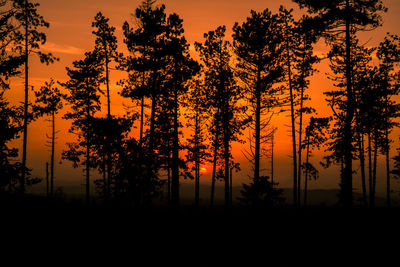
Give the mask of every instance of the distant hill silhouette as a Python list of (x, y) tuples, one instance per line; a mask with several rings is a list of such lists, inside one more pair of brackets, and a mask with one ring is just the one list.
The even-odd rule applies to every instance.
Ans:
[[(308, 194), (308, 205), (313, 206), (335, 206), (338, 202), (337, 194), (339, 193), (339, 189), (311, 189)], [(84, 197), (84, 187), (79, 185), (76, 181), (61, 181), (59, 187), (55, 186), (55, 193), (62, 194), (68, 198), (75, 199)], [(195, 188), (193, 183), (183, 182), (180, 187), (181, 195), (181, 204), (188, 206), (192, 205), (194, 202), (194, 194)], [(209, 206), (211, 185), (205, 184), (200, 184), (200, 206)], [(215, 200), (215, 205), (223, 205), (224, 201), (224, 191), (223, 184), (218, 182), (216, 185)], [(290, 188), (283, 188), (283, 194), (286, 205), (292, 205), (293, 190)], [(241, 195), (240, 191), (242, 190), (242, 186), (233, 186), (233, 204), (236, 205), (241, 205), (240, 204), (237, 198)], [(43, 184), (38, 185), (30, 188), (29, 192), (36, 195), (41, 195), (45, 194), (45, 189)], [(383, 194), (382, 195), (378, 194), (376, 201), (377, 206), (385, 206), (385, 198)], [(354, 202), (357, 206), (360, 203), (361, 195), (360, 193), (354, 193)], [(399, 201), (395, 199), (393, 204), (397, 204)]]

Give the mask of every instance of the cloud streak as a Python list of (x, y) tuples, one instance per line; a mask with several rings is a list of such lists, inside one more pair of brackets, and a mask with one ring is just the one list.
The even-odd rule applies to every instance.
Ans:
[(48, 52), (58, 53), (76, 55), (80, 55), (84, 53), (84, 50), (80, 48), (72, 46), (64, 45), (60, 45), (55, 43), (49, 42), (48, 42), (40, 48)]

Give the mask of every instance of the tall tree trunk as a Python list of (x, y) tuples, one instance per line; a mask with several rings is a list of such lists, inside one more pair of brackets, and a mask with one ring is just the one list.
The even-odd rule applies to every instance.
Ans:
[(49, 165), (47, 161), (46, 163), (46, 195), (48, 198), (49, 194)]
[(369, 185), (369, 205), (371, 206), (373, 203), (372, 196), (373, 198), (373, 184), (372, 179), (373, 181), (372, 174), (372, 149), (371, 134), (369, 129), (368, 132), (368, 167), (369, 175), (368, 179)]
[(297, 195), (298, 191), (297, 186), (298, 186), (297, 177), (297, 163), (296, 142), (295, 118), (294, 103), (294, 97), (292, 84), (292, 80), (291, 65), (289, 47), (289, 40), (287, 40), (287, 59), (288, 75), (288, 79), (290, 96), (291, 118), (291, 123), (292, 145), (293, 167), (293, 202), (294, 206), (298, 206), (298, 199)]
[(375, 132), (374, 149), (374, 154), (373, 173), (372, 190), (372, 207), (375, 207), (376, 202), (375, 204), (376, 186), (377, 168), (378, 146), (378, 142), (377, 131)]
[[(107, 118), (110, 123), (111, 120), (111, 112), (110, 87), (109, 82), (110, 84), (109, 77), (109, 63), (108, 52), (106, 48), (105, 50), (105, 57), (106, 63), (105, 61), (106, 75), (106, 79), (107, 99)], [(109, 198), (111, 195), (111, 187), (112, 177), (111, 171), (112, 167), (111, 160), (111, 149), (110, 144), (112, 140), (108, 140), (107, 145), (108, 146), (107, 151), (107, 197)], [(107, 137), (109, 139), (109, 133)], [(109, 128), (108, 133), (110, 130)], [(118, 194), (118, 192), (115, 193)]]
[(108, 190), (107, 186), (108, 188), (106, 169), (107, 162), (106, 162), (107, 160), (105, 156), (103, 156), (102, 161), (103, 161), (102, 164), (103, 180), (103, 193), (105, 198), (109, 197), (108, 196)]
[(150, 124), (149, 143), (147, 157), (147, 173), (148, 177), (145, 178), (144, 187), (144, 189), (141, 193), (142, 202), (145, 201), (149, 201), (153, 172), (152, 166), (155, 161), (154, 154), (154, 137), (156, 109), (157, 104), (155, 103), (157, 102), (156, 97), (153, 92), (150, 120)]
[(310, 151), (309, 146), (310, 148), (310, 144), (309, 135), (307, 138), (307, 143), (306, 160), (306, 168), (304, 186), (304, 207), (308, 206), (307, 205), (308, 189), (308, 173), (309, 157)]
[[(389, 129), (389, 119), (387, 115), (386, 114), (385, 123), (385, 139), (386, 145), (385, 149), (386, 165), (386, 203), (388, 208), (391, 207), (391, 186), (390, 165), (390, 150)], [(386, 106), (386, 112), (388, 115), (388, 108), (389, 102), (388, 95), (387, 93), (385, 98)]]
[(175, 88), (174, 97), (174, 105), (173, 134), (173, 149), (172, 172), (172, 203), (171, 203), (173, 208), (176, 209), (179, 207), (179, 147), (178, 124), (178, 94), (176, 89)]
[(232, 205), (233, 201), (232, 203), (233, 199), (233, 182), (232, 184), (233, 180), (233, 167), (231, 167), (230, 170), (230, 183), (229, 181), (230, 187), (230, 191), (229, 189), (230, 194), (229, 197), (230, 195), (229, 199), (230, 197), (229, 202), (230, 200), (230, 205)]
[(199, 178), (200, 180), (199, 167), (200, 169), (198, 161), (196, 159), (195, 168), (195, 207), (198, 208), (199, 206)]
[(107, 49), (106, 49), (105, 53), (105, 57), (106, 63), (105, 61), (106, 75), (106, 81), (107, 99), (107, 115), (109, 119), (111, 116), (111, 111), (110, 94), (109, 77), (109, 61)]
[(90, 202), (90, 161), (89, 163), (90, 158), (90, 154), (89, 141), (88, 143), (89, 138), (89, 134), (87, 132), (87, 136), (86, 153), (86, 203), (89, 204)]
[(51, 153), (51, 190), (50, 190), (52, 198), (54, 195), (54, 166), (55, 148), (55, 113), (53, 110), (52, 115), (52, 136)]
[[(303, 83), (300, 89), (301, 90), (300, 97), (300, 108), (299, 112), (300, 114), (299, 123), (299, 127), (298, 156), (298, 202), (300, 206), (301, 200), (301, 174), (302, 154), (302, 148), (301, 143), (302, 145), (303, 121), (303, 115), (304, 95), (304, 85)], [(302, 69), (301, 79), (304, 80), (304, 72)], [(303, 65), (305, 61), (305, 54), (303, 54)]]
[(385, 151), (386, 153), (386, 188), (387, 202), (386, 200), (387, 207), (391, 207), (391, 185), (390, 166), (390, 152), (389, 135), (387, 127), (385, 130), (385, 136), (387, 144)]
[(167, 175), (167, 190), (168, 206), (172, 205), (171, 204), (171, 157), (170, 152), (168, 152)]
[(141, 105), (140, 122), (140, 134), (139, 141), (140, 145), (142, 145), (143, 139), (143, 135), (144, 119), (144, 96), (142, 96), (141, 101)]
[(25, 0), (25, 92), (24, 109), (24, 113), (23, 136), (23, 146), (22, 165), (20, 185), (20, 190), (22, 194), (25, 192), (25, 182), (26, 170), (27, 152), (27, 148), (28, 126), (28, 114), (29, 98), (28, 100), (29, 92), (28, 68), (29, 66), (29, 54), (28, 50), (29, 42), (28, 9), (28, 2), (29, 1)]
[(272, 134), (271, 143), (271, 186), (273, 190), (274, 187), (274, 143), (275, 129)]
[[(90, 127), (89, 123), (90, 119), (90, 100), (89, 95), (87, 95), (86, 112), (86, 161), (86, 203), (90, 205)], [(87, 88), (89, 88), (87, 80), (86, 82)]]
[(261, 120), (261, 94), (260, 81), (261, 77), (260, 70), (258, 70), (257, 76), (256, 97), (255, 124), (255, 148), (254, 169), (254, 183), (258, 185), (260, 174), (260, 152)]
[(199, 206), (199, 186), (200, 172), (199, 153), (199, 144), (198, 137), (200, 133), (199, 128), (200, 127), (199, 122), (199, 118), (198, 113), (196, 113), (195, 118), (195, 207), (198, 208)]
[(225, 117), (224, 122), (224, 147), (225, 171), (224, 176), (225, 184), (224, 188), (225, 194), (225, 208), (228, 212), (230, 210), (229, 183), (229, 171), (230, 165), (229, 167), (230, 159), (230, 141), (229, 126), (228, 109), (228, 105), (227, 103), (225, 104), (224, 117)]
[[(215, 132), (214, 149), (213, 162), (212, 179), (211, 190), (210, 203), (210, 207), (213, 208), (214, 204), (215, 187), (216, 179), (216, 172), (218, 156), (219, 142), (219, 128), (218, 130), (219, 124), (219, 119), (217, 118), (215, 118)], [(219, 108), (218, 110), (217, 115), (218, 117), (219, 115)]]
[(344, 141), (343, 145), (344, 149), (344, 172), (342, 176), (341, 187), (341, 200), (344, 207), (352, 207), (353, 202), (352, 185), (352, 139), (353, 135), (352, 130), (352, 123), (354, 115), (354, 103), (352, 87), (351, 66), (351, 55), (350, 16), (350, 7), (349, 0), (346, 0), (346, 67), (346, 83), (347, 87), (346, 91), (347, 95), (346, 111), (346, 115), (344, 129)]
[(366, 179), (365, 168), (365, 160), (364, 141), (364, 135), (360, 133), (359, 136), (359, 156), (360, 160), (361, 176), (362, 186), (363, 200), (363, 204), (366, 208), (368, 204), (367, 199)]
[[(144, 95), (142, 95), (141, 100), (141, 106), (140, 123), (140, 137), (139, 142), (142, 147), (143, 138), (144, 126), (144, 99), (145, 101)], [(145, 84), (145, 75), (146, 75), (145, 71), (142, 71), (142, 85), (144, 88)], [(146, 54), (146, 52), (147, 50), (145, 45), (144, 50)]]

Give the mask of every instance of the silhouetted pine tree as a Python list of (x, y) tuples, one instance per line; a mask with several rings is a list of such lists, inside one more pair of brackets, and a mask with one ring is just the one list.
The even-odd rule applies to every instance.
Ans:
[[(21, 162), (15, 162), (18, 155), (18, 148), (10, 148), (9, 143), (19, 137), (19, 135), (23, 129), (23, 109), (18, 107), (11, 106), (4, 95), (5, 91), (2, 87), (0, 90), (0, 133), (1, 131), (0, 140), (0, 193), (2, 194), (6, 192), (11, 193), (18, 190), (17, 185), (19, 183), (21, 176)], [(28, 173), (29, 173), (29, 170), (24, 170)]]
[(317, 180), (319, 173), (317, 169), (310, 161), (314, 149), (320, 149), (325, 144), (328, 139), (327, 130), (328, 132), (329, 125), (331, 118), (321, 118), (311, 117), (308, 125), (305, 130), (305, 137), (301, 144), (302, 148), (306, 151), (306, 158), (305, 163), (301, 164), (301, 169), (305, 175), (304, 186), (304, 206), (307, 206), (308, 188), (308, 181), (312, 179)]
[[(128, 140), (128, 133), (130, 132), (133, 122), (132, 118), (126, 117), (121, 118), (109, 117), (104, 118), (93, 118), (90, 123), (91, 125), (92, 136), (91, 141), (92, 151), (92, 166), (97, 167), (99, 171), (103, 176), (102, 180), (95, 181), (101, 197), (108, 200), (112, 195), (116, 201), (126, 197), (126, 179), (114, 178), (119, 172), (118, 163), (125, 154), (125, 145)], [(109, 162), (105, 158), (109, 156), (113, 161)], [(106, 178), (106, 173), (110, 175)]]
[(49, 24), (37, 11), (39, 4), (29, 0), (12, 0), (12, 5), (14, 12), (13, 16), (18, 26), (15, 29), (13, 42), (14, 50), (15, 51), (24, 56), (25, 70), (24, 76), (25, 80), (24, 114), (24, 129), (23, 140), (22, 163), (22, 172), (20, 184), (22, 194), (25, 190), (25, 174), (27, 155), (27, 142), (29, 118), (30, 118), (29, 109), (29, 56), (33, 53), (39, 56), (41, 63), (51, 64), (56, 60), (59, 60), (50, 53), (47, 54), (40, 51), (40, 46), (46, 44), (46, 35), (42, 32), (40, 32), (40, 28), (48, 28)]
[(243, 188), (241, 191), (241, 197), (239, 197), (239, 201), (243, 203), (244, 205), (257, 210), (257, 209), (270, 208), (278, 206), (283, 203), (285, 199), (282, 197), (283, 191), (282, 189), (278, 189), (274, 186), (278, 184), (272, 184), (269, 177), (265, 176), (261, 176), (256, 184), (254, 180), (249, 184), (243, 184)]
[(200, 55), (204, 68), (205, 89), (207, 97), (208, 107), (212, 115), (214, 121), (212, 125), (214, 136), (214, 152), (213, 183), (215, 183), (215, 168), (218, 156), (219, 144), (219, 138), (222, 137), (224, 166), (225, 198), (225, 206), (228, 210), (231, 205), (230, 201), (229, 184), (230, 162), (231, 157), (230, 148), (231, 142), (238, 140), (237, 135), (241, 133), (247, 121), (237, 116), (245, 111), (244, 107), (239, 106), (238, 101), (242, 96), (242, 94), (234, 79), (233, 71), (230, 65), (231, 58), (230, 49), (230, 43), (225, 40), (225, 36), (226, 26), (221, 26), (214, 30), (204, 34), (205, 42), (201, 43), (196, 42), (195, 46)]
[[(116, 50), (117, 48), (117, 40), (115, 36), (115, 27), (109, 26), (109, 19), (103, 16), (103, 15), (100, 11), (95, 17), (92, 27), (96, 29), (92, 32), (96, 37), (95, 44), (95, 48), (96, 52), (104, 65), (105, 73), (106, 92), (107, 100), (107, 117), (110, 121), (110, 125), (105, 128), (110, 130), (103, 133), (109, 137), (112, 135), (111, 130), (112, 123), (111, 112), (110, 85), (110, 71), (112, 63), (118, 61), (119, 56)], [(111, 148), (105, 151), (106, 155), (107, 183), (107, 193), (109, 197), (111, 193), (110, 191), (111, 179), (112, 181), (111, 173), (112, 165), (111, 152)], [(105, 144), (110, 144), (115, 141), (108, 138)]]
[[(353, 61), (352, 70), (353, 100), (355, 116), (352, 125), (352, 130), (355, 134), (352, 138), (353, 154), (352, 152), (353, 160), (357, 157), (360, 159), (362, 184), (365, 203), (365, 197), (364, 154), (363, 147), (360, 142), (363, 137), (363, 134), (370, 131), (373, 119), (369, 120), (368, 116), (365, 113), (365, 108), (369, 108), (369, 104), (363, 106), (364, 99), (368, 98), (371, 92), (370, 87), (374, 83), (371, 79), (369, 64), (372, 58), (372, 53), (375, 49), (368, 49), (358, 44), (358, 39), (352, 40), (352, 56)], [(332, 153), (325, 157), (326, 162), (323, 166), (328, 167), (332, 164), (339, 164), (344, 167), (344, 155), (345, 151), (344, 140), (344, 127), (346, 119), (347, 103), (346, 68), (346, 52), (344, 47), (340, 44), (334, 44), (328, 55), (330, 62), (330, 67), (334, 75), (330, 77), (334, 82), (335, 89), (324, 93), (328, 96), (328, 102), (334, 114), (335, 123), (330, 132), (331, 139), (328, 143), (328, 150)], [(344, 168), (340, 171), (343, 175)], [(357, 151), (358, 149), (358, 153), (353, 153)]]
[(105, 77), (107, 100), (107, 116), (110, 117), (111, 115), (110, 84), (110, 80), (109, 75), (110, 69), (110, 65), (113, 61), (117, 61), (119, 56), (116, 50), (117, 48), (117, 40), (115, 36), (115, 27), (109, 26), (109, 19), (105, 17), (101, 12), (96, 14), (94, 22), (92, 23), (92, 27), (96, 29), (92, 33), (96, 36), (95, 45), (95, 49), (101, 60), (104, 65), (105, 73)]
[(19, 36), (16, 31), (18, 26), (13, 23), (14, 16), (17, 10), (10, 5), (10, 1), (6, 0), (0, 0), (0, 7), (2, 11), (0, 14), (0, 89), (3, 90), (9, 89), (9, 78), (21, 73), (20, 66), (24, 64), (25, 56), (20, 54), (18, 48), (14, 46), (14, 42), (18, 41), (20, 37)]
[[(369, 198), (371, 207), (375, 207), (375, 199), (377, 175), (377, 162), (379, 154), (385, 155), (386, 171), (386, 177), (387, 189), (390, 188), (390, 170), (389, 161), (390, 143), (389, 134), (393, 128), (398, 123), (394, 120), (399, 116), (399, 105), (392, 100), (393, 96), (398, 94), (398, 86), (393, 83), (393, 79), (398, 79), (389, 72), (388, 65), (381, 62), (378, 66), (368, 68), (365, 77), (364, 75), (365, 86), (360, 99), (361, 126), (367, 136), (368, 144), (369, 185)], [(389, 206), (390, 204), (390, 191), (387, 192)]]
[(399, 116), (399, 105), (393, 100), (393, 96), (397, 95), (399, 92), (397, 72), (395, 71), (395, 67), (400, 61), (400, 37), (395, 35), (388, 35), (382, 43), (378, 46), (377, 56), (380, 61), (379, 68), (382, 77), (381, 84), (383, 92), (384, 112), (385, 119), (383, 125), (384, 135), (383, 145), (382, 149), (385, 156), (386, 178), (386, 190), (387, 206), (391, 207), (391, 186), (390, 153), (391, 145), (390, 134), (395, 126), (399, 124), (393, 120)]
[(237, 58), (238, 62), (236, 66), (238, 75), (244, 86), (251, 111), (249, 117), (254, 119), (254, 125), (250, 127), (252, 131), (250, 139), (250, 146), (249, 159), (254, 165), (254, 184), (257, 184), (260, 177), (260, 163), (262, 156), (262, 143), (265, 143), (262, 133), (269, 124), (271, 117), (271, 110), (279, 105), (279, 95), (280, 89), (276, 84), (281, 81), (283, 77), (282, 54), (283, 50), (280, 23), (278, 16), (273, 14), (267, 9), (262, 12), (251, 11), (251, 16), (241, 25), (235, 23), (233, 30), (233, 45)]
[(172, 14), (168, 17), (167, 24), (168, 28), (167, 29), (165, 49), (167, 57), (168, 57), (165, 72), (166, 79), (162, 86), (163, 95), (169, 96), (168, 99), (163, 98), (161, 101), (171, 101), (172, 113), (172, 166), (171, 203), (174, 208), (179, 207), (179, 180), (180, 172), (179, 167), (180, 163), (179, 152), (180, 148), (179, 135), (179, 126), (180, 128), (179, 116), (182, 97), (188, 90), (188, 82), (199, 70), (199, 64), (191, 58), (189, 52), (189, 45), (183, 35), (184, 31), (182, 21), (177, 14)]
[(209, 153), (209, 144), (206, 142), (208, 123), (207, 124), (206, 96), (204, 88), (204, 84), (202, 84), (201, 80), (197, 79), (192, 82), (190, 88), (189, 93), (186, 99), (186, 103), (188, 110), (185, 117), (188, 119), (187, 127), (193, 132), (188, 139), (185, 148), (187, 149), (186, 162), (192, 165), (192, 169), (195, 173), (194, 177), (195, 183), (195, 207), (199, 207), (200, 197), (200, 186), (201, 166), (210, 161), (211, 153)]
[[(158, 107), (158, 100), (160, 93), (160, 88), (163, 77), (163, 73), (165, 65), (165, 52), (164, 43), (167, 25), (167, 21), (164, 4), (158, 7), (153, 6), (153, 1), (146, 1), (135, 11), (135, 18), (137, 25), (137, 29), (131, 28), (128, 22), (124, 22), (123, 29), (125, 38), (124, 41), (131, 55), (127, 57), (125, 65), (127, 71), (131, 74), (128, 83), (135, 83), (135, 87), (126, 86), (121, 95), (141, 99), (141, 133), (143, 133), (143, 126), (144, 98), (149, 97), (151, 104), (150, 127), (148, 137), (148, 148), (150, 157), (154, 151), (154, 134), (156, 114)], [(135, 77), (139, 77), (139, 83), (134, 82)]]
[(62, 84), (69, 92), (66, 99), (70, 106), (69, 110), (63, 117), (72, 121), (72, 125), (69, 131), (77, 135), (77, 142), (67, 143), (68, 149), (63, 152), (63, 158), (72, 161), (77, 168), (79, 163), (85, 166), (86, 198), (88, 204), (90, 200), (90, 168), (93, 166), (91, 158), (93, 153), (92, 144), (93, 131), (92, 127), (95, 113), (100, 110), (100, 85), (103, 81), (102, 73), (104, 72), (103, 65), (97, 54), (93, 52), (86, 52), (84, 60), (73, 61), (74, 68), (67, 68), (67, 73), (69, 77), (68, 81)]
[[(140, 145), (146, 144), (145, 149), (140, 149), (143, 154), (139, 159), (145, 161), (147, 165), (148, 181), (147, 189), (142, 190), (144, 194), (150, 193), (154, 187), (151, 183), (158, 179), (158, 171), (161, 165), (156, 151), (157, 144), (156, 139), (159, 132), (157, 132), (157, 121), (161, 112), (160, 102), (162, 85), (165, 80), (166, 54), (165, 48), (167, 29), (167, 18), (164, 5), (157, 7), (153, 6), (155, 1), (144, 1), (141, 6), (137, 9), (134, 16), (137, 29), (131, 27), (128, 22), (124, 22), (123, 29), (125, 38), (124, 41), (130, 53), (125, 62), (120, 66), (129, 72), (129, 77), (121, 93), (122, 96), (129, 97), (135, 100), (139, 100), (141, 108), (140, 115)], [(149, 127), (145, 137), (144, 135), (144, 111), (146, 97), (151, 103), (151, 107), (150, 118), (148, 122)], [(146, 195), (142, 199), (148, 199)]]
[(340, 198), (343, 205), (347, 207), (352, 207), (352, 195), (353, 187), (352, 182), (353, 166), (352, 168), (353, 153), (354, 149), (352, 143), (354, 133), (352, 125), (354, 120), (355, 110), (355, 102), (352, 78), (352, 70), (354, 65), (354, 61), (351, 56), (351, 52), (352, 40), (355, 38), (358, 31), (371, 30), (377, 27), (381, 24), (381, 18), (378, 12), (387, 11), (383, 4), (382, 0), (367, 0), (363, 1), (353, 0), (323, 1), (313, 0), (292, 0), (299, 4), (301, 8), (307, 8), (310, 13), (315, 14), (314, 23), (324, 28), (324, 34), (329, 44), (340, 44), (345, 50), (345, 69), (342, 71), (346, 78), (346, 89), (345, 94), (346, 100), (343, 128), (343, 155), (344, 167), (341, 182), (341, 191)]
[(55, 84), (54, 80), (51, 79), (50, 82), (45, 82), (45, 85), (41, 87), (39, 91), (35, 92), (36, 99), (33, 108), (35, 115), (40, 116), (46, 115), (51, 117), (51, 125), (52, 133), (50, 137), (48, 137), (50, 140), (51, 155), (50, 158), (50, 196), (53, 197), (54, 195), (54, 167), (55, 151), (56, 129), (55, 122), (56, 116), (63, 107), (62, 101), (66, 96), (60, 92), (58, 88), (54, 86)]
[[(25, 58), (13, 44), (20, 39), (16, 34), (17, 26), (13, 21), (16, 10), (10, 6), (10, 1), (1, 0), (0, 7), (2, 11), (0, 14), (0, 133), (0, 192), (3, 193), (7, 191), (9, 193), (17, 191), (17, 184), (21, 181), (22, 169), (22, 164), (16, 161), (18, 154), (18, 149), (9, 147), (9, 143), (17, 138), (23, 129), (23, 125), (24, 111), (23, 107), (13, 106), (9, 103), (5, 95), (8, 89), (10, 89), (9, 82), (10, 78), (20, 73), (20, 66), (24, 64)], [(26, 175), (29, 171), (26, 167), (24, 172)]]
[[(285, 77), (289, 94), (288, 98), (290, 107), (292, 146), (293, 168), (293, 179), (294, 189), (293, 196), (295, 205), (300, 205), (301, 201), (301, 172), (302, 156), (303, 120), (306, 114), (314, 113), (314, 109), (306, 106), (306, 101), (311, 98), (305, 93), (309, 86), (309, 79), (315, 71), (314, 66), (319, 60), (314, 54), (313, 45), (317, 39), (318, 28), (313, 24), (309, 17), (304, 16), (296, 22), (293, 16), (293, 10), (288, 10), (281, 6), (279, 15), (283, 32), (284, 47)], [(295, 136), (298, 132), (298, 138)]]

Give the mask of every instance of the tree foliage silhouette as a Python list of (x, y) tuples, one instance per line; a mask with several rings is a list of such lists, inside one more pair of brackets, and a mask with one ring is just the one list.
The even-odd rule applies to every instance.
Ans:
[[(226, 26), (221, 26), (214, 30), (203, 35), (205, 39), (204, 43), (195, 43), (196, 48), (200, 55), (201, 61), (203, 63), (208, 107), (213, 118), (212, 131), (214, 135), (213, 147), (214, 149), (212, 187), (215, 185), (216, 173), (216, 165), (218, 157), (219, 145), (220, 138), (222, 138), (222, 142), (224, 166), (223, 177), (224, 175), (225, 208), (230, 208), (229, 180), (231, 151), (230, 150), (231, 142), (238, 140), (238, 134), (240, 134), (248, 120), (239, 117), (238, 114), (245, 111), (244, 106), (240, 106), (238, 101), (241, 97), (242, 93), (234, 78), (234, 72), (231, 66), (230, 44), (225, 38)], [(211, 205), (213, 205), (213, 188), (212, 188)]]
[[(314, 55), (313, 45), (317, 39), (318, 28), (313, 25), (309, 17), (303, 16), (300, 20), (296, 21), (293, 15), (293, 9), (289, 10), (281, 7), (279, 13), (280, 18), (283, 31), (284, 49), (285, 76), (288, 92), (288, 97), (290, 108), (292, 145), (293, 169), (293, 196), (295, 205), (300, 204), (301, 192), (301, 172), (302, 156), (303, 120), (306, 114), (311, 114), (314, 110), (306, 105), (306, 101), (310, 99), (306, 92), (309, 85), (309, 78), (314, 72), (314, 64), (318, 62), (318, 57)], [(297, 118), (298, 120), (298, 128), (297, 125)]]
[(301, 166), (302, 171), (303, 171), (305, 176), (304, 181), (304, 206), (307, 206), (308, 188), (308, 181), (312, 179), (318, 179), (319, 173), (317, 169), (310, 161), (314, 149), (321, 149), (323, 145), (327, 142), (328, 138), (327, 132), (329, 128), (329, 124), (332, 118), (321, 118), (311, 117), (308, 125), (305, 130), (305, 138), (300, 145), (306, 152), (306, 158), (305, 162)]
[(50, 137), (49, 136), (50, 142), (51, 153), (50, 160), (50, 196), (54, 197), (54, 171), (55, 149), (56, 131), (56, 127), (55, 122), (56, 116), (63, 107), (63, 100), (66, 96), (60, 92), (58, 88), (54, 86), (56, 84), (52, 78), (49, 82), (45, 82), (45, 85), (41, 87), (39, 91), (35, 92), (36, 99), (33, 107), (33, 111), (37, 116), (41, 116), (46, 115), (51, 117), (51, 125), (52, 133)]
[(252, 109), (251, 117), (255, 118), (253, 128), (252, 126), (254, 141), (254, 152), (251, 158), (254, 163), (254, 184), (258, 184), (260, 173), (261, 145), (264, 141), (260, 133), (268, 126), (269, 119), (261, 119), (265, 116), (264, 112), (269, 111), (280, 104), (278, 94), (280, 88), (275, 85), (283, 79), (282, 75), (283, 67), (281, 62), (283, 48), (281, 44), (282, 38), (278, 15), (272, 13), (268, 9), (261, 12), (251, 11), (251, 15), (241, 26), (236, 22), (232, 30), (234, 31), (233, 38), (234, 39), (233, 46), (238, 59), (237, 68), (238, 75), (243, 83), (246, 90), (248, 100)]
[(49, 24), (37, 11), (39, 4), (29, 0), (12, 0), (14, 14), (13, 16), (17, 24), (15, 28), (13, 42), (13, 50), (22, 56), (24, 56), (25, 83), (24, 112), (24, 126), (22, 160), (22, 172), (20, 184), (22, 194), (25, 190), (25, 174), (27, 155), (27, 149), (28, 127), (30, 115), (29, 112), (29, 55), (34, 54), (38, 54), (41, 63), (49, 64), (58, 59), (50, 53), (45, 53), (41, 52), (40, 47), (46, 43), (46, 35), (39, 30), (42, 28), (48, 28)]
[(86, 52), (84, 59), (73, 62), (73, 68), (67, 68), (67, 73), (69, 77), (68, 81), (62, 84), (68, 91), (69, 93), (66, 99), (70, 108), (64, 116), (65, 119), (72, 120), (72, 125), (68, 132), (76, 134), (78, 139), (77, 142), (73, 142), (67, 143), (68, 149), (63, 152), (63, 158), (72, 161), (77, 168), (79, 164), (85, 166), (86, 200), (88, 204), (90, 200), (90, 169), (93, 165), (91, 157), (93, 153), (92, 145), (93, 132), (92, 125), (94, 121), (94, 116), (96, 112), (100, 110), (100, 94), (104, 93), (100, 89), (100, 85), (103, 81), (103, 65), (96, 52)]
[[(96, 36), (95, 45), (95, 50), (98, 55), (104, 66), (105, 74), (106, 91), (107, 101), (107, 118), (111, 121), (111, 110), (110, 87), (110, 72), (112, 63), (118, 61), (120, 56), (117, 52), (117, 39), (115, 36), (115, 27), (109, 26), (109, 19), (105, 17), (101, 12), (98, 12), (95, 17), (92, 26), (95, 29), (91, 32)], [(110, 186), (112, 178), (111, 173), (112, 166), (111, 165), (112, 160), (111, 157), (111, 148), (107, 149), (106, 145), (106, 151), (104, 151), (106, 156), (105, 163), (106, 161), (107, 179), (107, 191), (108, 197), (110, 194)], [(109, 135), (106, 144), (110, 144), (115, 140), (110, 140)], [(110, 135), (110, 131), (103, 133)]]
[(344, 72), (346, 79), (346, 104), (345, 119), (343, 123), (343, 148), (344, 168), (341, 181), (341, 193), (340, 198), (343, 205), (348, 207), (352, 205), (352, 196), (353, 186), (352, 179), (353, 171), (352, 162), (354, 149), (352, 143), (354, 133), (352, 125), (354, 120), (355, 110), (355, 102), (352, 78), (352, 69), (354, 65), (354, 61), (351, 56), (351, 49), (352, 43), (358, 31), (371, 30), (381, 25), (381, 21), (380, 11), (387, 11), (383, 4), (382, 0), (371, 0), (361, 1), (351, 0), (329, 1), (305, 0), (292, 0), (299, 4), (301, 8), (307, 8), (310, 13), (315, 14), (314, 19), (314, 23), (324, 28), (324, 35), (329, 44), (340, 43), (345, 49), (345, 68)]
[(187, 127), (193, 132), (188, 139), (185, 148), (187, 149), (186, 162), (192, 165), (192, 169), (195, 173), (194, 177), (195, 187), (195, 207), (199, 207), (200, 197), (200, 184), (201, 168), (210, 160), (211, 154), (209, 151), (209, 145), (206, 138), (207, 134), (206, 130), (208, 127), (207, 118), (206, 101), (206, 96), (204, 88), (205, 87), (199, 79), (195, 79), (192, 83), (185, 103), (188, 109), (186, 113), (186, 117), (188, 120)]

